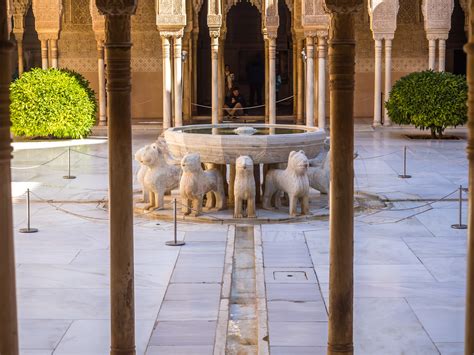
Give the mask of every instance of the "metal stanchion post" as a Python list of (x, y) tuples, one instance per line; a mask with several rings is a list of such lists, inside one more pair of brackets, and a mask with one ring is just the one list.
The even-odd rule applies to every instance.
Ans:
[(183, 241), (178, 241), (177, 238), (177, 202), (176, 198), (174, 198), (173, 203), (174, 224), (174, 240), (170, 241), (167, 241), (165, 244), (169, 246), (180, 246), (185, 245), (185, 242)]
[(407, 178), (411, 178), (412, 176), (407, 174), (407, 148), (408, 147), (404, 146), (404, 155), (403, 160), (404, 158), (403, 167), (403, 174), (399, 175), (399, 178), (403, 178), (403, 179)]
[(467, 225), (463, 224), (462, 223), (462, 195), (463, 189), (462, 185), (460, 185), (459, 190), (459, 217), (458, 224), (455, 224), (451, 225), (451, 228), (456, 229), (467, 229)]
[(68, 150), (68, 174), (67, 176), (63, 176), (64, 179), (74, 179), (77, 177), (71, 175), (71, 148), (69, 145)]
[(29, 188), (27, 188), (26, 195), (27, 217), (27, 228), (23, 228), (19, 229), (19, 232), (22, 233), (34, 233), (38, 232), (38, 229), (30, 227), (30, 192)]

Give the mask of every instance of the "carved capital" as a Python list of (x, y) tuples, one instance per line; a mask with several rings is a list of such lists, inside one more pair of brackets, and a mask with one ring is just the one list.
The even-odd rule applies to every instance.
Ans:
[(215, 31), (216, 29), (220, 29), (222, 25), (222, 15), (220, 14), (208, 14), (207, 19), (207, 23), (210, 30)]
[(114, 16), (125, 15), (132, 15), (135, 13), (137, 5), (137, 0), (96, 0), (96, 5), (101, 15), (107, 15)]
[(423, 0), (422, 5), (422, 11), (424, 18), (424, 23), (425, 29), (427, 33), (432, 32), (449, 32), (451, 28), (451, 18), (454, 8), (454, 0)]
[(175, 30), (160, 30), (160, 36), (168, 38), (182, 38), (184, 34), (184, 30), (182, 27), (181, 29)]

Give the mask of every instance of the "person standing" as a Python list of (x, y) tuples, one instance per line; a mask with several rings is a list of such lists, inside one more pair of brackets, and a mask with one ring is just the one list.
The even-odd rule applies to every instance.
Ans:
[(232, 89), (234, 86), (235, 75), (231, 72), (230, 67), (229, 65), (225, 65), (225, 73), (224, 71), (225, 77), (225, 95), (226, 97), (231, 95), (232, 93)]

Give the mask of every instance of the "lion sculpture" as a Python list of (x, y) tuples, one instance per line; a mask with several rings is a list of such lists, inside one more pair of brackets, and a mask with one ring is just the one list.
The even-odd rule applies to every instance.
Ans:
[[(273, 196), (275, 200), (279, 200), (279, 195), (281, 191), (287, 193), (289, 200), (289, 215), (292, 217), (296, 216), (297, 206), (298, 200), (301, 205), (301, 214), (309, 214), (309, 188), (308, 169), (309, 163), (304, 151), (292, 151), (289, 155), (288, 165), (286, 169), (274, 169), (267, 172), (265, 182), (265, 190), (263, 198), (263, 209), (272, 209), (271, 202)], [(279, 207), (277, 202), (276, 207)]]
[(216, 199), (215, 208), (218, 210), (225, 208), (226, 200), (222, 175), (217, 169), (202, 170), (200, 155), (197, 153), (188, 153), (182, 158), (181, 165), (183, 171), (179, 186), (180, 195), (182, 199), (183, 206), (182, 210), (185, 215), (199, 216), (202, 212), (202, 205), (204, 196), (206, 193), (209, 200), (211, 196), (209, 193), (212, 193)]
[(244, 213), (243, 202), (247, 200), (247, 218), (255, 218), (256, 216), (255, 198), (256, 192), (256, 188), (254, 176), (254, 165), (252, 159), (248, 156), (240, 156), (236, 161), (236, 173), (234, 187), (234, 218), (244, 218)]

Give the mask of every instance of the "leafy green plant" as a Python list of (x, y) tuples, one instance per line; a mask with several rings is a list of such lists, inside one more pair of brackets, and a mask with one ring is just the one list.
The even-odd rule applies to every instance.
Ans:
[(94, 91), (90, 87), (88, 81), (78, 73), (68, 70), (49, 69), (45, 70), (37, 68), (23, 74), (20, 78), (13, 82), (10, 87), (12, 132), (18, 136), (37, 137), (82, 138), (89, 134), (95, 122), (97, 107)]
[(456, 75), (446, 72), (435, 72), (430, 70), (428, 71), (418, 72), (412, 73), (402, 78), (395, 83), (391, 91), (389, 99), (385, 104), (389, 116), (394, 123), (401, 124), (411, 124), (423, 130), (429, 129), (433, 138), (441, 137), (445, 129), (450, 126), (464, 125), (467, 121), (467, 85), (466, 78), (460, 75)]

